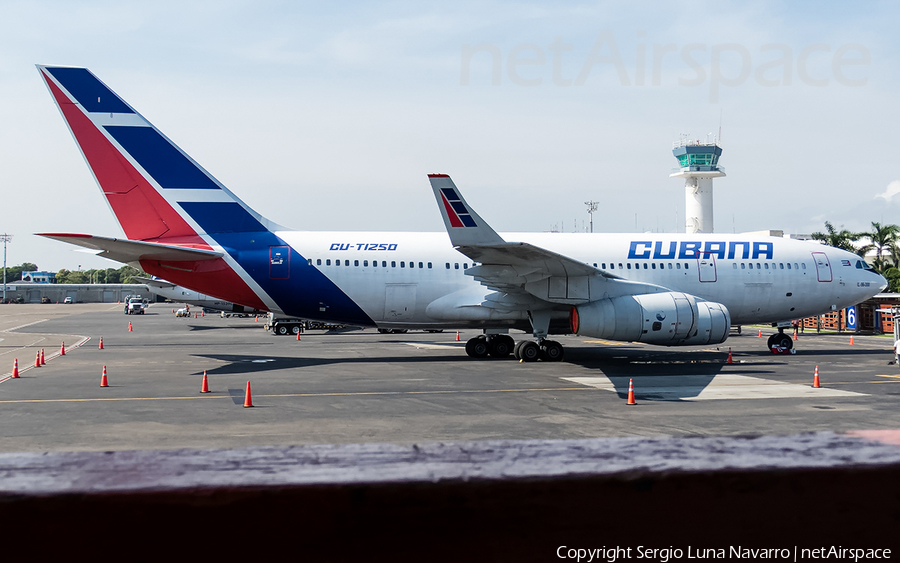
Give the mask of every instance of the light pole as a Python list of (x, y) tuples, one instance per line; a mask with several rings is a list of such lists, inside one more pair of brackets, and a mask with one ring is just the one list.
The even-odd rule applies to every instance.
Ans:
[(590, 232), (593, 233), (593, 225), (592, 214), (597, 210), (599, 202), (594, 201), (586, 201), (585, 203), (588, 207), (588, 211), (590, 218)]
[(0, 236), (0, 240), (2, 240), (4, 245), (3, 266), (3, 299), (2, 301), (5, 305), (7, 298), (7, 287), (6, 289), (7, 281), (6, 273), (7, 251), (7, 243), (12, 240), (12, 235), (10, 235), (5, 233)]

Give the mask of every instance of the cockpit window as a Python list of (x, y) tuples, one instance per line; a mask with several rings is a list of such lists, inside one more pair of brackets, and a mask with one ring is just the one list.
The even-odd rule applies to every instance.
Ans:
[(857, 260), (856, 263), (856, 268), (858, 269), (873, 270), (872, 266), (863, 260)]

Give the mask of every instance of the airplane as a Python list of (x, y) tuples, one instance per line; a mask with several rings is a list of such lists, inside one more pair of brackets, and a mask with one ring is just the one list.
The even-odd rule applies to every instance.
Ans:
[(222, 312), (226, 314), (245, 315), (251, 315), (264, 314), (264, 312), (247, 308), (212, 296), (203, 294), (156, 277), (147, 278), (143, 277), (134, 277), (138, 282), (146, 285), (151, 293), (173, 301), (203, 308)]
[[(561, 361), (564, 347), (548, 336), (560, 334), (670, 346), (710, 345), (726, 341), (732, 324), (779, 322), (780, 329), (767, 343), (791, 348), (792, 340), (782, 329), (788, 321), (854, 305), (883, 290), (887, 281), (855, 254), (813, 242), (751, 235), (681, 234), (497, 233), (471, 206), (447, 174), (429, 174), (429, 181), (447, 231), (442, 233), (292, 231), (266, 219), (245, 204), (86, 68), (36, 65), (126, 238), (66, 233), (40, 233), (46, 237), (97, 250), (99, 255), (123, 263), (138, 263), (144, 271), (190, 289), (247, 307), (293, 317), (386, 329), (481, 329), (482, 334), (467, 341), (466, 353), (473, 358), (514, 356), (522, 361)], [(532, 336), (516, 343), (508, 331), (521, 329)]]

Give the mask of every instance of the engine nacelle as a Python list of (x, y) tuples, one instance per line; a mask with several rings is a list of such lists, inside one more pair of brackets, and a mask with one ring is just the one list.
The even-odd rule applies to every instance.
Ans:
[(703, 300), (688, 294), (677, 292), (659, 293), (624, 296), (596, 301), (572, 308), (570, 315), (572, 331), (578, 335), (621, 341), (635, 341), (667, 346), (717, 344), (725, 341), (728, 337), (731, 323), (730, 314), (724, 305)]

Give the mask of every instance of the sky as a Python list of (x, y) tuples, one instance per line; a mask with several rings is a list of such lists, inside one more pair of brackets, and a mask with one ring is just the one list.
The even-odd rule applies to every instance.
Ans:
[(41, 231), (123, 236), (34, 65), (51, 64), (86, 66), (253, 209), (279, 224), (302, 230), (442, 231), (443, 227), (426, 174), (449, 173), (470, 203), (497, 231), (582, 231), (588, 228), (587, 200), (600, 202), (593, 216), (595, 232), (684, 232), (684, 181), (668, 177), (677, 163), (670, 150), (682, 134), (705, 141), (721, 134), (723, 177), (714, 181), (715, 231), (728, 233), (777, 229), (799, 234), (823, 230), (824, 220), (857, 232), (875, 222), (900, 223), (900, 171), (897, 98), (900, 66), (899, 6), (888, 1), (863, 4), (705, 1), (658, 2), (292, 2), (288, 1), (70, 2), (0, 0), (0, 233), (12, 234), (7, 263), (33, 262), (43, 270), (117, 267), (114, 263), (32, 234)]

